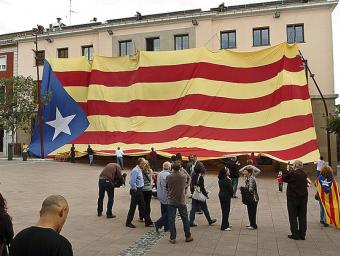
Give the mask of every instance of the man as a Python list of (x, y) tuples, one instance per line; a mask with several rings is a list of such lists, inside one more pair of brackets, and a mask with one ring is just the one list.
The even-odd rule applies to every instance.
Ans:
[(105, 190), (106, 192), (108, 197), (107, 208), (106, 214), (107, 218), (115, 218), (116, 216), (112, 214), (112, 210), (114, 199), (114, 189), (115, 179), (118, 178), (122, 179), (121, 169), (119, 165), (115, 163), (108, 163), (104, 168), (102, 172), (100, 173), (99, 178), (98, 187), (99, 185), (99, 194), (97, 206), (97, 213), (99, 217), (102, 216), (103, 206), (103, 201), (105, 194)]
[(59, 195), (51, 195), (44, 200), (40, 212), (40, 218), (36, 225), (25, 229), (18, 233), (14, 239), (11, 248), (12, 256), (37, 256), (41, 255), (48, 256), (72, 256), (73, 254), (72, 247), (70, 243), (66, 238), (59, 234), (67, 218), (69, 210), (68, 204), (65, 198)]
[(124, 154), (123, 150), (120, 149), (120, 147), (118, 147), (115, 153), (116, 155), (117, 160), (117, 164), (119, 164), (119, 166), (120, 166), (122, 170), (124, 170), (123, 165), (123, 158)]
[(168, 231), (169, 227), (168, 222), (168, 192), (166, 186), (166, 177), (171, 174), (170, 173), (171, 167), (171, 163), (167, 161), (163, 163), (163, 170), (158, 174), (157, 181), (157, 196), (160, 202), (161, 206), (161, 216), (155, 223), (155, 228), (157, 233), (159, 233), (159, 229), (163, 227), (165, 232)]
[(70, 159), (71, 163), (75, 163), (75, 147), (73, 143), (70, 149)]
[(319, 176), (322, 168), (326, 164), (323, 158), (323, 156), (320, 156), (320, 159), (315, 162), (315, 163), (317, 166), (316, 171), (317, 169), (317, 177)]
[(188, 159), (189, 160), (186, 171), (192, 176), (195, 172), (197, 169), (197, 172), (203, 173), (207, 172), (206, 171), (205, 167), (203, 163), (197, 160), (197, 156), (195, 154), (191, 154)]
[(156, 172), (158, 168), (157, 167), (157, 154), (153, 147), (152, 147), (150, 152), (151, 168), (152, 170)]
[(287, 204), (290, 226), (291, 231), (292, 235), (288, 235), (288, 238), (296, 240), (305, 240), (306, 233), (307, 227), (307, 212), (308, 192), (307, 188), (308, 184), (307, 177), (306, 173), (303, 170), (303, 164), (300, 160), (296, 160), (291, 169), (289, 163), (287, 167), (287, 171), (284, 171), (282, 178), (284, 182), (288, 183), (287, 188)]
[(229, 169), (230, 173), (230, 175), (233, 191), (233, 198), (237, 198), (236, 194), (238, 185), (239, 173), (238, 168), (239, 170), (239, 165), (236, 158), (227, 158), (225, 163), (225, 167)]
[(175, 227), (176, 210), (178, 209), (183, 225), (186, 239), (186, 242), (190, 242), (193, 241), (190, 231), (190, 227), (188, 218), (188, 214), (186, 204), (185, 189), (187, 177), (179, 171), (181, 167), (177, 162), (172, 165), (172, 173), (166, 177), (167, 188), (168, 192), (168, 214), (169, 222), (170, 238), (169, 242), (175, 245), (176, 241), (176, 225)]
[(88, 145), (87, 152), (89, 158), (90, 166), (92, 166), (94, 158), (94, 152), (90, 145)]
[(130, 177), (130, 192), (131, 198), (130, 207), (127, 218), (126, 223), (126, 227), (132, 228), (136, 228), (136, 226), (132, 224), (132, 220), (133, 220), (137, 204), (139, 206), (139, 210), (141, 211), (143, 219), (145, 220), (145, 226), (147, 227), (151, 227), (153, 226), (153, 222), (151, 220), (150, 216), (147, 212), (145, 203), (142, 189), (144, 185), (144, 182), (142, 173), (142, 169), (145, 167), (146, 161), (144, 158), (139, 158), (136, 166), (132, 169)]

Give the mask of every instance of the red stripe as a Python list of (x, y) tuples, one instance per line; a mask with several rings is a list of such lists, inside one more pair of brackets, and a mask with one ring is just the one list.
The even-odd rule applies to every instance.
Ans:
[[(262, 151), (262, 153), (281, 159), (284, 161), (288, 161), (293, 159), (297, 159), (317, 149), (317, 140), (312, 140), (303, 144), (289, 149), (277, 151)], [(160, 151), (169, 153), (171, 154), (180, 153), (184, 156), (188, 156), (191, 154), (195, 154), (199, 157), (205, 158), (221, 158), (227, 155), (236, 154), (247, 154), (252, 153), (248, 151), (232, 152), (225, 152), (210, 150), (199, 148), (177, 148), (173, 147), (175, 148), (171, 148), (160, 150)], [(143, 153), (147, 150), (143, 149), (135, 149), (133, 153)], [(102, 151), (100, 150), (96, 152), (115, 152), (112, 150), (104, 150)], [(97, 149), (93, 148), (95, 151)]]
[(334, 224), (335, 222), (335, 215), (334, 208), (333, 199), (332, 190), (330, 190), (329, 194), (328, 192), (329, 197), (330, 213), (331, 224)]
[(163, 131), (155, 132), (137, 132), (133, 131), (125, 132), (117, 132), (99, 131), (85, 132), (72, 142), (76, 144), (100, 144), (104, 145), (119, 142), (129, 144), (137, 143), (142, 144), (160, 143), (169, 141), (173, 141), (185, 137), (213, 140), (232, 141), (259, 141), (268, 139), (283, 135), (305, 130), (309, 128), (313, 127), (313, 119), (312, 114), (302, 116), (298, 116), (282, 119), (272, 124), (260, 127), (245, 129), (229, 129), (215, 128), (200, 126), (179, 125)]
[[(126, 87), (136, 83), (153, 83), (172, 82), (192, 79), (195, 78), (201, 78), (220, 81), (239, 83), (254, 83), (267, 80), (273, 78), (280, 72), (284, 70), (292, 72), (297, 72), (303, 70), (302, 65), (301, 58), (297, 57), (293, 58), (288, 58), (284, 55), (281, 59), (273, 63), (267, 65), (256, 67), (249, 67), (245, 68), (239, 67), (232, 67), (203, 62), (163, 66), (141, 67), (133, 71), (107, 72), (96, 70), (91, 70), (90, 80), (90, 84), (99, 84), (107, 86), (115, 86)], [(69, 71), (71, 72), (55, 72), (55, 73), (60, 81), (64, 86), (87, 86), (88, 82), (87, 78), (89, 73), (83, 74), (84, 78), (80, 81), (79, 77), (80, 72)]]
[(79, 103), (86, 112), (88, 116), (95, 115), (102, 115), (126, 117), (137, 116), (143, 116), (152, 117), (173, 115), (182, 110), (189, 109), (202, 110), (212, 112), (231, 113), (240, 114), (251, 113), (265, 110), (273, 107), (285, 101), (296, 99), (304, 100), (309, 99), (308, 86), (296, 86), (286, 85), (281, 87), (271, 94), (262, 97), (249, 99), (234, 99), (196, 94), (188, 95), (181, 98), (166, 100), (133, 100), (129, 102), (110, 102), (99, 100), (88, 100), (87, 103)]

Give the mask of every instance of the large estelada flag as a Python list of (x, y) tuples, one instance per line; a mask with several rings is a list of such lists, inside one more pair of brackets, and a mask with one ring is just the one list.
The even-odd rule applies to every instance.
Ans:
[[(65, 91), (65, 97), (71, 97), (87, 116), (89, 126), (78, 130), (77, 136), (73, 136), (71, 126), (69, 135), (65, 125), (55, 133), (51, 121), (57, 120), (55, 106), (44, 118), (44, 126), (52, 129), (45, 141), (52, 142), (60, 137), (69, 139), (67, 144), (46, 150), (45, 154), (54, 154), (69, 151), (71, 142), (75, 144), (76, 150), (84, 153), (89, 143), (97, 154), (112, 154), (119, 145), (127, 154), (142, 154), (154, 147), (159, 154), (166, 156), (179, 152), (183, 155), (195, 154), (202, 159), (220, 158), (232, 154), (245, 154), (251, 152), (260, 152), (264, 155), (283, 161), (299, 159), (305, 162), (312, 162), (319, 157), (310, 98), (304, 70), (297, 45), (282, 44), (256, 52), (235, 52), (227, 50), (211, 51), (205, 48), (198, 48), (179, 51), (139, 52), (133, 57), (105, 57), (95, 56), (91, 63), (84, 58), (68, 59), (49, 59), (50, 71)], [(55, 101), (60, 101), (59, 113), (63, 118), (76, 114), (62, 104), (62, 96)], [(68, 123), (71, 125), (77, 123), (75, 118)], [(38, 143), (34, 138), (32, 143)], [(81, 129), (85, 131), (79, 135)], [(43, 83), (46, 77), (44, 73)]]
[(316, 180), (317, 191), (322, 204), (325, 211), (326, 221), (327, 224), (333, 224), (337, 227), (335, 228), (340, 228), (340, 210), (339, 191), (338, 186), (336, 180), (332, 177), (327, 179), (321, 175), (320, 174)]

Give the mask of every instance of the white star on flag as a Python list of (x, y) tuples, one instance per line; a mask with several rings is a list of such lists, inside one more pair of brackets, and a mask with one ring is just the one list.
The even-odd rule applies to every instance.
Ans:
[(58, 108), (56, 106), (56, 119), (52, 121), (46, 122), (45, 122), (46, 124), (52, 126), (54, 129), (55, 127), (54, 137), (53, 135), (52, 141), (62, 132), (64, 132), (66, 134), (71, 135), (71, 132), (69, 128), (69, 124), (73, 119), (76, 115), (72, 115), (64, 117), (61, 114)]

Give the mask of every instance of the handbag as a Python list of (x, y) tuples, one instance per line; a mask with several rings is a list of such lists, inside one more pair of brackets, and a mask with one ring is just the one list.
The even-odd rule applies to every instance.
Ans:
[[(202, 202), (206, 202), (207, 198), (201, 191), (200, 187), (197, 185), (195, 185), (194, 187), (194, 191), (192, 195), (192, 198), (198, 201)], [(199, 175), (197, 181), (197, 183), (198, 185), (199, 179), (201, 175)]]

